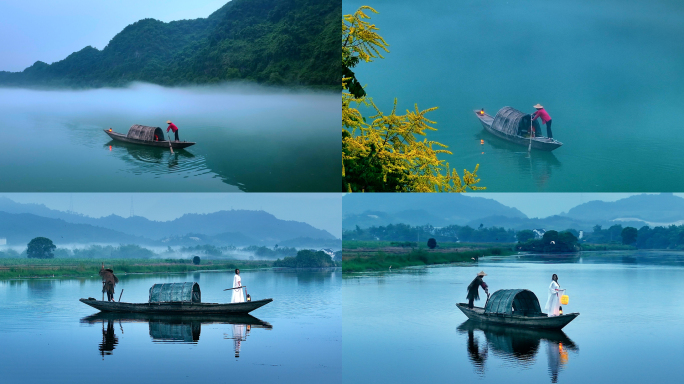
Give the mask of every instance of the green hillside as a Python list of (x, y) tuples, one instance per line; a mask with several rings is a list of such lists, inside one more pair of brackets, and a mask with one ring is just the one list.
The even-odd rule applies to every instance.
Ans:
[(137, 81), (166, 85), (208, 84), (232, 80), (240, 80), (272, 85), (301, 86), (333, 90), (339, 88), (339, 62), (341, 55), (339, 42), (341, 7), (340, 0), (233, 0), (205, 19), (183, 20), (166, 23), (152, 19), (143, 19), (126, 27), (101, 50), (88, 46), (51, 65), (38, 61), (22, 72), (13, 73), (0, 71), (0, 85), (24, 87), (73, 87), (82, 88), (125, 85)]

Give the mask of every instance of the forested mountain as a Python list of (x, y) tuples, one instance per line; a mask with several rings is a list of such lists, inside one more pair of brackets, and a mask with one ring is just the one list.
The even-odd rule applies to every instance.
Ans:
[(49, 237), (48, 233), (53, 234), (55, 243), (76, 242), (100, 242), (111, 243), (128, 242), (163, 245), (207, 244), (244, 246), (265, 244), (270, 245), (286, 242), (296, 247), (305, 238), (309, 243), (326, 244), (338, 240), (335, 236), (324, 230), (318, 229), (304, 222), (281, 220), (269, 213), (262, 211), (238, 210), (222, 211), (206, 214), (187, 214), (170, 221), (155, 221), (139, 216), (125, 218), (115, 215), (99, 218), (52, 210), (42, 205), (17, 203), (7, 198), (0, 197), (0, 238), (6, 238), (9, 244), (23, 243), (26, 238), (40, 236)]
[(235, 80), (241, 80), (273, 85), (304, 86), (338, 90), (341, 49), (339, 44), (341, 5), (340, 0), (232, 0), (205, 19), (183, 20), (166, 23), (152, 19), (144, 19), (130, 25), (116, 35), (102, 51), (89, 46), (51, 65), (38, 61), (21, 73), (0, 72), (0, 86), (55, 87), (88, 87), (121, 86), (137, 81), (166, 85), (204, 84)]
[(648, 194), (631, 196), (627, 198), (612, 202), (598, 201), (591, 201), (575, 207), (569, 210), (565, 216), (573, 218), (580, 218), (584, 220), (594, 220), (637, 219), (649, 222), (671, 223), (684, 220), (684, 199), (669, 193), (656, 194), (658, 195)]

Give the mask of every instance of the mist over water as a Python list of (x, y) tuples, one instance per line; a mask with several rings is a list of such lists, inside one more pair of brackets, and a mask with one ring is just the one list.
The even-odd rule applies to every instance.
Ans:
[[(354, 71), (379, 108), (388, 113), (396, 96), (400, 114), (407, 109), (440, 107), (426, 116), (437, 123), (438, 131), (429, 133), (428, 138), (447, 144), (454, 155), (442, 156), (456, 170), (473, 169), (479, 162), (481, 183), (490, 192), (553, 192), (678, 191), (684, 188), (682, 153), (684, 139), (679, 113), (684, 102), (684, 39), (684, 4), (680, 1), (579, 1), (571, 2), (529, 0), (517, 1), (470, 1), (448, 2), (429, 0), (420, 3), (405, 1), (349, 1), (343, 3), (343, 14), (354, 12), (359, 6), (367, 4), (381, 12), (370, 19), (390, 45), (390, 53), (370, 64), (361, 63)], [(493, 115), (502, 107), (510, 106), (530, 114), (536, 102), (544, 105), (553, 119), (553, 135), (565, 145), (551, 153), (533, 152), (530, 159), (525, 148), (503, 142), (484, 131), (472, 111), (481, 108)]]
[[(139, 191), (337, 191), (339, 187), (339, 140), (340, 96), (336, 93), (293, 91), (249, 85), (227, 84), (216, 86), (169, 88), (146, 84), (135, 84), (128, 88), (84, 90), (35, 90), (0, 88), (0, 132), (8, 145), (0, 155), (0, 162), (3, 166), (0, 188), (5, 191)], [(179, 127), (180, 140), (198, 142), (185, 150), (168, 150), (112, 141), (102, 130), (109, 128), (124, 135), (133, 124), (165, 127), (168, 119)]]

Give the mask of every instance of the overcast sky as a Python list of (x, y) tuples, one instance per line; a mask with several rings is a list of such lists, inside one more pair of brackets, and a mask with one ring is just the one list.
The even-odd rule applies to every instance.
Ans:
[(0, 196), (8, 197), (16, 202), (42, 204), (54, 210), (67, 211), (73, 199), (73, 211), (92, 217), (100, 217), (114, 214), (124, 217), (129, 217), (132, 202), (135, 215), (158, 221), (172, 220), (187, 213), (207, 213), (232, 209), (263, 210), (272, 214), (280, 219), (305, 222), (317, 228), (326, 230), (336, 237), (341, 238), (342, 217), (341, 194), (331, 193), (249, 193), (245, 194), (237, 193), (72, 193), (0, 193)]
[[(474, 196), (488, 198), (495, 200), (507, 206), (514, 207), (518, 209), (531, 218), (537, 217), (542, 218), (566, 212), (570, 209), (580, 204), (595, 200), (608, 201), (616, 201), (633, 195), (637, 195), (642, 193), (465, 193), (466, 196)], [(674, 194), (683, 198), (684, 194)]]
[(128, 25), (145, 18), (152, 18), (166, 22), (177, 20), (206, 17), (230, 1), (227, 0), (52, 0), (0, 0), (0, 71), (21, 71), (38, 60), (50, 63), (57, 61), (89, 45), (102, 50), (114, 36)]

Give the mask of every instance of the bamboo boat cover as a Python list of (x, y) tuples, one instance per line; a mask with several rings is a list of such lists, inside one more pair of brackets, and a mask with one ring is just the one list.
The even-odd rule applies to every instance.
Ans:
[[(531, 114), (526, 114), (511, 107), (504, 107), (498, 111), (498, 112), (494, 118), (492, 124), (492, 128), (508, 135), (516, 136), (520, 136), (522, 132), (529, 132)], [(541, 135), (539, 123), (535, 119), (534, 125), (537, 135)]]
[(155, 141), (155, 133), (157, 136), (159, 141), (163, 141), (164, 137), (163, 130), (159, 127), (152, 127), (140, 125), (132, 125), (128, 132), (127, 137), (129, 138), (147, 141)]
[(151, 287), (149, 291), (149, 303), (166, 303), (170, 302), (189, 303), (201, 303), (201, 291), (198, 283), (194, 282), (184, 282), (182, 283), (174, 283), (156, 284)]
[(516, 315), (531, 316), (535, 316), (541, 314), (541, 310), (539, 301), (535, 294), (531, 291), (523, 289), (508, 289), (504, 290), (498, 290), (491, 295), (485, 307), (485, 313), (495, 313), (497, 314), (512, 315), (514, 311)]

